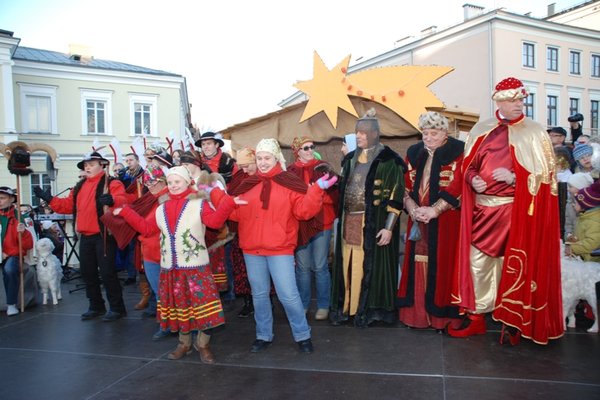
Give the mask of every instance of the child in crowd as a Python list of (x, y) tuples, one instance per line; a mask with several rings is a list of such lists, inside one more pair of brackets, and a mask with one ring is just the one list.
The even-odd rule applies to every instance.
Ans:
[(591, 253), (600, 247), (600, 184), (595, 184), (586, 188), (579, 190), (574, 197), (575, 201), (575, 209), (580, 213), (577, 219), (574, 235), (567, 239), (565, 249), (566, 255), (575, 255), (579, 256), (585, 261), (589, 261), (600, 262), (600, 256), (593, 256)]
[(199, 352), (201, 361), (210, 364), (215, 363), (215, 358), (208, 345), (214, 328), (224, 324), (225, 320), (222, 306), (209, 264), (209, 258), (204, 238), (205, 227), (220, 228), (234, 207), (235, 201), (218, 189), (212, 189), (213, 196), (221, 196), (220, 201), (214, 201), (218, 206), (214, 210), (208, 203), (209, 189), (197, 192), (191, 187), (192, 179), (188, 170), (182, 166), (176, 166), (167, 171), (167, 183), (169, 191), (169, 200), (159, 206), (154, 215), (150, 215), (144, 219), (127, 207), (114, 210), (115, 215), (121, 214), (138, 231), (147, 236), (158, 230), (160, 231), (161, 258), (160, 262), (159, 299), (157, 314), (162, 330), (169, 329), (173, 332), (179, 332), (179, 343), (176, 349), (167, 356), (172, 360), (179, 359), (192, 352), (192, 330), (200, 331), (193, 346)]
[(577, 212), (575, 208), (575, 203), (574, 196), (577, 196), (578, 191), (588, 187), (593, 183), (593, 179), (589, 173), (578, 172), (569, 177), (567, 182), (568, 188), (568, 196), (565, 207), (565, 216), (564, 239), (568, 240), (570, 236), (574, 233), (577, 216)]

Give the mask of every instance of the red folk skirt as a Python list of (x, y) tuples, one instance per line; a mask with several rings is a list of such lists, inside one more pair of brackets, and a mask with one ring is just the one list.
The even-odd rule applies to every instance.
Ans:
[(188, 333), (195, 330), (203, 331), (221, 325), (225, 323), (224, 312), (210, 266), (191, 269), (161, 269), (159, 284), (159, 301), (157, 307), (157, 319), (160, 324), (161, 329), (165, 330), (169, 329), (174, 332)]

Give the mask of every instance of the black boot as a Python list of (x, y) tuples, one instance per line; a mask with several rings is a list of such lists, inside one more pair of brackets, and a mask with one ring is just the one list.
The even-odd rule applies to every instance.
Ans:
[(253, 314), (254, 313), (254, 309), (251, 295), (245, 295), (244, 298), (244, 303), (243, 307), (239, 313), (238, 312), (238, 317), (241, 318), (246, 318)]

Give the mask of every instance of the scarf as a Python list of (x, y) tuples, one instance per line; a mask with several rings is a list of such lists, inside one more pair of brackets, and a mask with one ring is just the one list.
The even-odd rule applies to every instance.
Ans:
[(265, 173), (259, 171), (254, 175), (247, 178), (236, 188), (232, 191), (231, 196), (237, 196), (247, 192), (259, 183), (262, 183), (262, 187), (260, 197), (263, 209), (268, 209), (271, 191), (272, 181), (293, 191), (303, 194), (307, 192), (308, 187), (299, 177), (294, 174), (287, 171), (283, 171), (280, 164), (278, 162), (272, 169)]
[[(121, 250), (125, 249), (138, 233), (127, 223), (123, 217), (113, 215), (110, 211), (99, 218), (105, 226), (111, 231), (116, 241), (118, 246)], [(156, 196), (147, 191), (146, 193), (129, 205), (131, 209), (144, 218), (156, 207), (159, 202), (159, 197), (166, 191), (166, 187), (165, 190), (160, 192)]]

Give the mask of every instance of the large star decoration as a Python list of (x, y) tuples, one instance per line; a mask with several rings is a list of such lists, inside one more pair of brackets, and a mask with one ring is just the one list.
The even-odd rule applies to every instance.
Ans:
[(414, 127), (418, 128), (418, 117), (430, 107), (442, 108), (444, 104), (428, 89), (429, 85), (452, 71), (453, 67), (439, 66), (399, 66), (379, 67), (357, 72), (350, 76), (346, 75), (350, 58), (349, 55), (333, 69), (328, 70), (319, 56), (315, 51), (314, 56), (314, 75), (312, 80), (298, 82), (294, 86), (308, 95), (309, 99), (300, 121), (301, 123), (323, 110), (335, 129), (337, 125), (338, 107), (357, 117), (357, 113), (349, 99), (350, 95), (367, 99), (381, 104), (395, 112)]
[(338, 107), (357, 117), (358, 116), (347, 94), (343, 89), (342, 83), (345, 79), (345, 74), (350, 60), (350, 56), (348, 56), (332, 69), (329, 71), (316, 51), (314, 52), (313, 67), (313, 79), (309, 81), (299, 81), (293, 86), (310, 96), (300, 121), (300, 123), (310, 118), (323, 110), (335, 129), (337, 125), (338, 111)]

